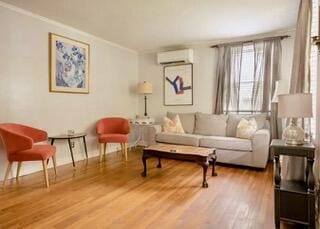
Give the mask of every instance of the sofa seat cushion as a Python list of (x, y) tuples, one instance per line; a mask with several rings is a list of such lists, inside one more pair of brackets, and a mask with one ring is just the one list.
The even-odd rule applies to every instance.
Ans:
[(163, 133), (158, 133), (156, 136), (156, 141), (159, 142), (163, 143), (176, 144), (194, 146), (199, 146), (199, 140), (202, 136), (191, 134), (170, 133), (167, 133), (161, 132)]
[(200, 147), (204, 147), (222, 149), (232, 150), (247, 151), (252, 151), (252, 147), (251, 140), (247, 139), (243, 139), (231, 137), (213, 136), (203, 136), (200, 140), (199, 145)]

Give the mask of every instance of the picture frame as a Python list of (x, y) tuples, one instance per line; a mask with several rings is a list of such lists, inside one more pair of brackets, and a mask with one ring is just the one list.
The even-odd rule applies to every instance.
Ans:
[(184, 64), (170, 65), (164, 66), (164, 82), (163, 80), (164, 86), (164, 106), (184, 106), (193, 105), (193, 63), (188, 63)]
[(89, 94), (89, 85), (90, 49), (90, 45), (84, 42), (83, 42), (53, 33), (49, 33), (49, 63), (50, 69), (49, 90), (50, 92), (71, 93), (78, 93)]

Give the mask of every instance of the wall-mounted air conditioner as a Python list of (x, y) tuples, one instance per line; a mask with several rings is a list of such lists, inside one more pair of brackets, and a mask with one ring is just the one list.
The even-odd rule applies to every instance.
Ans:
[(162, 52), (157, 54), (157, 63), (165, 65), (165, 64), (182, 63), (193, 63), (193, 50), (191, 49), (183, 49), (185, 50), (181, 50)]

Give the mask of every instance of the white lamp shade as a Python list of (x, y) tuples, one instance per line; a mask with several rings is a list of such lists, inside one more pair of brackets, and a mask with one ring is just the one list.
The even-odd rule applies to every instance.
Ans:
[(312, 94), (310, 93), (299, 93), (295, 94), (287, 94), (279, 95), (278, 98), (279, 102), (278, 105), (278, 116), (281, 118), (308, 118), (312, 117)]
[(148, 82), (144, 81), (144, 82), (138, 84), (137, 90), (139, 94), (152, 94), (153, 91), (152, 84)]

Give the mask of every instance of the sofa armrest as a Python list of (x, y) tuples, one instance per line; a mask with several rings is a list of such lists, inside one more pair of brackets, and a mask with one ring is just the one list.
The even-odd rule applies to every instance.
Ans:
[(269, 155), (270, 135), (270, 130), (268, 129), (261, 129), (257, 131), (256, 132), (252, 139), (253, 162), (253, 163), (258, 166), (256, 167), (265, 168), (268, 160)]

